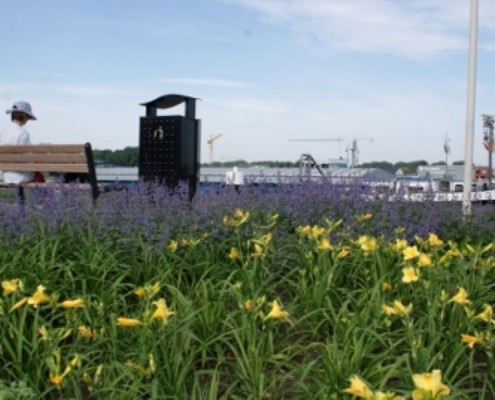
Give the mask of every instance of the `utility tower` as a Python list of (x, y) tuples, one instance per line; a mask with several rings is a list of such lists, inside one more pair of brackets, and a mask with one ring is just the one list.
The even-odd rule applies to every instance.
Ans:
[(491, 189), (493, 164), (492, 161), (492, 155), (495, 149), (494, 140), (494, 115), (482, 114), (483, 124), (483, 141), (485, 148), (488, 152), (488, 178), (489, 186)]
[(351, 143), (351, 146), (346, 149), (346, 151), (351, 153), (351, 168), (355, 168), (358, 164), (358, 154), (359, 152), (357, 142), (363, 140), (365, 140), (369, 142), (369, 143), (373, 143), (373, 138), (354, 138)]
[(450, 153), (450, 138), (448, 137), (448, 133), (446, 133), (445, 137), (444, 146), (443, 146), (445, 154), (445, 179), (449, 178), (448, 177), (448, 157)]
[(216, 134), (212, 134), (207, 141), (207, 143), (209, 147), (209, 165), (211, 166), (213, 162), (213, 143), (223, 135), (220, 133)]

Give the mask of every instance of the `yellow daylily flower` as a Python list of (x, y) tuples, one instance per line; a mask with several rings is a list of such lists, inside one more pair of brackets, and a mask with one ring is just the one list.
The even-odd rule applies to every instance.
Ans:
[(461, 334), (461, 341), (466, 344), (469, 348), (473, 349), (475, 345), (481, 343), (481, 341), (479, 337), (466, 334)]
[(300, 235), (302, 236), (307, 235), (311, 232), (311, 227), (310, 225), (307, 225), (303, 226), (299, 226), (296, 228), (296, 232)]
[(432, 247), (440, 247), (442, 246), (444, 242), (435, 234), (434, 233), (430, 233), (427, 240), (429, 245)]
[(95, 339), (99, 336), (98, 335), (95, 331), (84, 325), (82, 325), (78, 327), (78, 331), (80, 334), (82, 336), (87, 339)]
[(27, 302), (30, 306), (31, 305), (36, 308), (39, 304), (46, 303), (50, 302), (50, 297), (47, 296), (44, 292), (46, 288), (42, 285), (38, 285), (36, 292), (30, 297), (28, 298)]
[(60, 307), (65, 308), (81, 308), (85, 307), (85, 303), (83, 299), (79, 298), (78, 298), (71, 300), (67, 300), (60, 303)]
[(401, 316), (405, 316), (411, 313), (412, 309), (412, 303), (411, 303), (407, 306), (406, 306), (399, 300), (395, 300), (392, 306), (389, 306), (385, 304), (381, 306), (383, 311), (387, 316), (395, 316), (393, 315)]
[(116, 325), (122, 327), (135, 327), (143, 325), (143, 324), (144, 323), (137, 319), (127, 318), (122, 317), (118, 317), (117, 320)]
[(233, 247), (230, 250), (228, 257), (229, 259), (234, 260), (239, 259), (239, 252), (237, 248)]
[(3, 296), (7, 296), (14, 293), (18, 290), (22, 290), (22, 281), (18, 279), (14, 279), (10, 280), (6, 280), (1, 282), (1, 284), (3, 291)]
[(234, 217), (242, 221), (242, 223), (246, 221), (249, 217), (249, 211), (245, 211), (245, 212), (240, 209), (235, 209), (234, 213)]
[(471, 302), (468, 298), (468, 294), (466, 290), (463, 287), (459, 288), (457, 293), (448, 301), (450, 302), (454, 302), (461, 305), (466, 305), (471, 303)]
[(369, 400), (373, 400), (373, 393), (363, 380), (356, 375), (354, 375), (349, 379), (350, 383), (350, 387), (346, 388), (341, 392), (348, 394), (364, 399)]
[(393, 287), (391, 283), (387, 282), (383, 282), (381, 286), (381, 290), (384, 292), (387, 292), (392, 291)]
[(396, 310), (392, 307), (385, 304), (384, 303), (381, 307), (383, 312), (388, 316), (391, 316), (396, 315)]
[(167, 246), (167, 249), (173, 253), (175, 253), (177, 251), (178, 247), (178, 242), (176, 240), (172, 240)]
[(144, 297), (146, 294), (146, 290), (142, 287), (140, 287), (134, 290), (134, 294), (140, 297)]
[(493, 322), (492, 318), (493, 316), (493, 311), (492, 306), (488, 304), (484, 304), (484, 308), (482, 312), (475, 316), (477, 317), (474, 318), (482, 320), (486, 322)]
[(275, 300), (271, 302), (271, 311), (266, 315), (265, 319), (278, 319), (276, 320), (282, 319), (286, 319), (289, 315), (290, 314), (286, 311), (282, 310), (277, 300)]
[(181, 245), (185, 248), (193, 248), (197, 246), (201, 241), (201, 239), (197, 239), (183, 238), (181, 241)]
[(160, 282), (156, 282), (156, 283), (136, 288), (133, 293), (138, 296), (141, 297), (151, 297), (159, 292), (161, 288)]
[(394, 247), (397, 251), (401, 251), (407, 248), (408, 247), (408, 243), (407, 240), (403, 239), (396, 239), (396, 243), (395, 243)]
[[(450, 391), (448, 387), (441, 382), (442, 376), (441, 371), (437, 369), (432, 371), (431, 373), (415, 374), (413, 376), (413, 381), (415, 385), (416, 389), (413, 393), (413, 399), (417, 400), (429, 398), (436, 398), (435, 396), (445, 396), (449, 395)], [(427, 394), (431, 397), (426, 397)]]
[(62, 384), (64, 377), (63, 375), (50, 375), (50, 379), (49, 377), (51, 383), (56, 386), (60, 386)]
[(254, 250), (253, 254), (252, 252), (251, 255), (253, 257), (263, 257), (266, 251), (265, 250), (266, 248), (261, 244), (257, 242), (253, 242)]
[(318, 250), (324, 251), (328, 251), (332, 249), (332, 247), (328, 238), (325, 238), (321, 240), (317, 247)]
[(399, 300), (395, 300), (393, 305), (396, 310), (397, 310), (399, 316), (400, 315), (409, 315), (412, 310), (412, 304), (411, 302), (408, 306), (404, 306), (402, 302)]
[(402, 252), (405, 261), (412, 260), (419, 257), (420, 255), (419, 250), (418, 252), (417, 246), (413, 245), (415, 246), (409, 246), (405, 248)]
[(155, 305), (156, 309), (153, 314), (152, 313), (151, 319), (157, 319), (162, 320), (165, 326), (168, 322), (168, 318), (176, 313), (170, 311), (166, 303), (165, 299), (161, 298), (158, 300), (153, 302), (152, 304)]
[(415, 282), (419, 280), (419, 276), (418, 276), (415, 268), (413, 267), (406, 267), (402, 269), (403, 275), (402, 281), (405, 283), (408, 283)]
[(460, 251), (458, 249), (454, 248), (450, 249), (449, 249), (446, 254), (447, 256), (452, 258), (459, 257), (462, 255)]
[(236, 209), (233, 214), (233, 217), (228, 216), (224, 216), (223, 221), (224, 225), (234, 227), (238, 227), (248, 221), (250, 215), (248, 210), (245, 212), (239, 209)]
[(254, 306), (253, 300), (249, 299), (245, 301), (244, 300), (243, 306), (245, 310), (249, 312), (253, 310)]
[(405, 398), (401, 396), (399, 396), (392, 392), (388, 392), (384, 393), (379, 391), (373, 393), (373, 400), (405, 400)]
[(364, 235), (360, 237), (359, 236), (358, 243), (362, 251), (366, 254), (368, 254), (372, 252), (377, 249), (377, 239), (375, 238)]
[(342, 259), (346, 257), (350, 254), (351, 250), (349, 247), (345, 246), (336, 254), (337, 259)]
[(311, 228), (310, 235), (313, 239), (317, 239), (318, 237), (322, 235), (326, 232), (325, 228), (316, 225)]
[(420, 253), (418, 260), (418, 266), (421, 267), (425, 268), (428, 267), (432, 267), (433, 263), (431, 258), (429, 254), (424, 253)]

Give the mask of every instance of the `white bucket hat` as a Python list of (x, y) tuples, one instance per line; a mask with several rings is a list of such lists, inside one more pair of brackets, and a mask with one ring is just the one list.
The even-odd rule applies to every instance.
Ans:
[(13, 112), (21, 112), (25, 114), (30, 118), (28, 119), (36, 120), (38, 120), (37, 119), (32, 112), (32, 109), (30, 103), (23, 101), (18, 101), (13, 104), (12, 108), (6, 111), (7, 115)]

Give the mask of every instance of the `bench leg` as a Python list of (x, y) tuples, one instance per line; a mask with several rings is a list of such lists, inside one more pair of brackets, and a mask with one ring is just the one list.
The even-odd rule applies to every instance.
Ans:
[(18, 205), (20, 212), (23, 217), (25, 216), (25, 197), (24, 188), (20, 186), (18, 186), (17, 189), (17, 199)]
[(17, 189), (17, 195), (18, 201), (24, 203), (25, 199), (25, 197), (24, 188), (22, 186), (18, 186)]

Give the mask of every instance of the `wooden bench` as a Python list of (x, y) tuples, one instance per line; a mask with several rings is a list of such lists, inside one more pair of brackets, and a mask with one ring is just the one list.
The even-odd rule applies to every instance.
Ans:
[(0, 171), (32, 172), (38, 171), (44, 174), (51, 173), (65, 174), (69, 173), (74, 174), (83, 174), (86, 178), (84, 183), (77, 181), (74, 183), (58, 182), (32, 183), (25, 183), (17, 184), (0, 181), (0, 188), (17, 188), (17, 192), (20, 199), (24, 201), (24, 188), (49, 188), (60, 189), (66, 187), (74, 187), (80, 190), (90, 190), (93, 201), (96, 201), (100, 193), (100, 189), (98, 185), (91, 144), (86, 142), (85, 144), (69, 144), (65, 145), (59, 144), (37, 145), (4, 145), (0, 146)]

